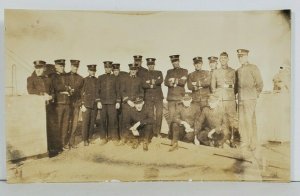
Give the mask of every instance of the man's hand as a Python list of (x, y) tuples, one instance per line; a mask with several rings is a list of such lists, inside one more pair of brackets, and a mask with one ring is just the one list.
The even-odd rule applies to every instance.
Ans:
[(134, 103), (130, 100), (127, 101), (127, 102), (130, 107), (134, 107)]
[(87, 110), (85, 106), (83, 104), (80, 109), (81, 109), (82, 112), (85, 112)]
[(97, 108), (100, 109), (102, 109), (102, 103), (100, 102), (97, 103)]
[(155, 84), (156, 80), (154, 79), (152, 79), (151, 82), (151, 84)]
[(170, 85), (174, 85), (175, 81), (175, 78), (169, 78), (168, 81)]
[(200, 145), (199, 139), (198, 141), (196, 134), (195, 136), (194, 139), (195, 146), (196, 144), (197, 146)]
[(215, 129), (212, 129), (208, 134), (208, 138), (212, 139), (212, 135), (216, 132)]
[(116, 103), (116, 106), (115, 106), (117, 110), (120, 108), (120, 103)]
[(150, 82), (150, 80), (147, 80), (146, 83), (149, 84)]
[(134, 129), (132, 130), (131, 130), (133, 135), (135, 136), (139, 136), (139, 132), (135, 129)]

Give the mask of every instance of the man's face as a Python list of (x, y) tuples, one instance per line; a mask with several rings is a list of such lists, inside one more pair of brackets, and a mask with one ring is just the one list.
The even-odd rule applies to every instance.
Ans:
[(215, 70), (217, 67), (217, 62), (210, 62), (209, 65), (211, 70)]
[(244, 64), (248, 62), (248, 55), (238, 55), (238, 57), (240, 64)]
[(71, 65), (71, 72), (76, 73), (77, 73), (78, 69), (78, 67), (73, 65)]
[(174, 68), (179, 68), (180, 66), (180, 61), (173, 61), (172, 64)]
[(143, 108), (144, 102), (143, 100), (143, 102), (135, 104), (135, 106), (136, 110), (140, 112)]
[(138, 60), (136, 61), (134, 61), (134, 63), (137, 67), (141, 67), (142, 63), (142, 61)]
[(182, 100), (183, 105), (186, 107), (190, 107), (191, 105), (192, 99), (188, 100)]
[(153, 64), (149, 64), (147, 65), (149, 70), (154, 70), (155, 65)]
[(91, 76), (95, 76), (96, 72), (97, 71), (88, 70), (89, 75)]
[(42, 67), (40, 68), (35, 68), (35, 72), (37, 76), (41, 76), (43, 74), (44, 70), (44, 68)]
[(113, 72), (114, 75), (117, 76), (119, 75), (120, 71), (119, 69), (114, 69)]
[(196, 63), (194, 64), (195, 68), (195, 70), (201, 70), (202, 68), (203, 63), (201, 62)]
[(130, 75), (136, 75), (137, 74), (137, 70), (130, 70)]
[(222, 66), (227, 66), (228, 64), (229, 58), (227, 56), (223, 55), (221, 56), (220, 57), (220, 62)]
[(55, 67), (56, 71), (60, 73), (63, 73), (64, 71), (64, 67), (65, 66), (61, 65), (56, 64)]
[(106, 74), (110, 74), (112, 70), (112, 68), (110, 67), (105, 67), (105, 72)]

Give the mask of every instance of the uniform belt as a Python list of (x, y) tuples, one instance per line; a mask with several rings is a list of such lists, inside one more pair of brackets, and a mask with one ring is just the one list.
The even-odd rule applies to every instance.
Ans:
[(217, 88), (234, 88), (234, 85), (230, 85), (224, 84), (226, 85), (217, 85)]

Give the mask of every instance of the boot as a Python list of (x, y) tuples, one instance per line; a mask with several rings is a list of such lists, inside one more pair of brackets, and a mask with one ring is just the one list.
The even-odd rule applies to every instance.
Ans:
[(171, 152), (178, 149), (178, 142), (173, 142), (172, 140), (172, 145), (170, 149), (169, 148), (169, 152)]
[(149, 143), (145, 142), (143, 144), (143, 149), (144, 151), (148, 151), (148, 144)]

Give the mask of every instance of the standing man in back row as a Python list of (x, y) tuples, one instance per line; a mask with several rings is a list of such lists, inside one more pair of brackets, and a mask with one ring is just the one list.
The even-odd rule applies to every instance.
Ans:
[(137, 76), (142, 79), (143, 79), (148, 70), (142, 66), (142, 56), (140, 55), (135, 55), (134, 57), (133, 55), (134, 61), (133, 65), (137, 67)]
[(189, 74), (188, 77), (187, 83), (188, 89), (192, 91), (192, 93), (193, 103), (202, 110), (204, 108), (203, 107), (207, 106), (207, 100), (210, 93), (210, 82), (211, 78), (209, 72), (210, 71), (202, 70), (203, 60), (202, 62), (202, 57), (194, 57), (193, 60), (195, 68), (195, 71)]
[[(179, 55), (171, 55), (170, 58), (171, 62), (173, 66), (173, 69), (168, 70), (167, 73), (164, 83), (168, 88), (168, 92), (167, 96), (169, 115), (169, 119), (171, 122), (173, 118), (176, 111), (177, 105), (179, 103), (180, 103), (185, 92), (185, 85), (187, 81), (188, 74), (188, 70), (181, 68), (180, 65)], [(170, 130), (170, 126), (169, 125), (169, 130)], [(168, 124), (170, 125), (171, 123)], [(169, 132), (170, 135), (170, 131)]]
[(155, 121), (153, 125), (153, 134), (156, 138), (160, 136), (161, 127), (162, 123), (163, 107), (163, 94), (162, 90), (161, 85), (163, 82), (163, 76), (161, 71), (154, 70), (155, 64), (155, 58), (147, 58), (146, 61), (147, 61), (148, 71), (147, 71), (143, 80), (143, 86), (145, 94), (145, 107), (147, 108), (154, 113), (154, 108), (155, 110)]
[(257, 135), (256, 118), (255, 111), (256, 103), (257, 99), (262, 91), (263, 87), (263, 82), (259, 68), (255, 65), (248, 62), (248, 56), (249, 50), (243, 49), (238, 49), (237, 54), (241, 67), (238, 68), (237, 73), (237, 83), (238, 97), (239, 125), (239, 129), (241, 136), (241, 148), (247, 150), (254, 151), (258, 145), (257, 140)]
[(70, 106), (70, 113), (69, 138), (69, 148), (78, 148), (75, 144), (75, 133), (77, 128), (81, 103), (81, 92), (83, 85), (83, 77), (81, 76), (77, 73), (80, 62), (79, 60), (70, 60), (71, 66), (71, 71), (66, 75), (69, 77), (70, 85), (72, 92), (72, 94), (70, 98), (71, 103)]
[(237, 118), (236, 107), (235, 94), (234, 89), (236, 81), (235, 72), (235, 70), (228, 66), (228, 62), (229, 60), (228, 55), (225, 51), (220, 54), (220, 59), (221, 67), (215, 70), (212, 75), (211, 83), (211, 87), (212, 91), (220, 100), (224, 111), (228, 116), (229, 122), (232, 127), (233, 124), (233, 119)]

